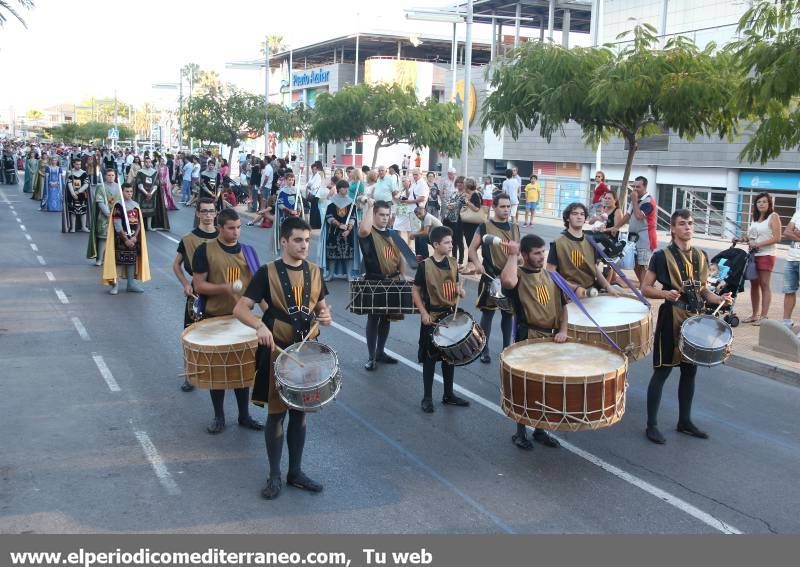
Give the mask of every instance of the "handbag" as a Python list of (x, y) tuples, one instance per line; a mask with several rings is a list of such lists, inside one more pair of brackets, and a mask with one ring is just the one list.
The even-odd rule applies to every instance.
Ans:
[(758, 273), (755, 261), (755, 256), (751, 254), (748, 259), (748, 261), (745, 270), (744, 276), (746, 280), (753, 281), (758, 279)]
[(461, 210), (460, 214), (462, 222), (473, 224), (480, 224), (484, 223), (488, 220), (488, 216), (484, 209), (482, 208), (477, 211), (472, 210), (472, 209), (465, 205)]

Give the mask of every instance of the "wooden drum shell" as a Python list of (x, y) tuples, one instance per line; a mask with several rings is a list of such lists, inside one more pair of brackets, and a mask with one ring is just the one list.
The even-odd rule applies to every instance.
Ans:
[(183, 346), (184, 364), (184, 371), (187, 381), (196, 387), (208, 389), (228, 389), (250, 387), (254, 384), (256, 369), (256, 352), (258, 345), (258, 340), (254, 331), (251, 339), (231, 344), (196, 344), (186, 338), (189, 333), (199, 325), (216, 320), (236, 320), (231, 316), (207, 319), (191, 325), (184, 330), (181, 336)]
[[(648, 310), (639, 321), (614, 325), (607, 325), (602, 328), (625, 353), (631, 362), (642, 359), (653, 351), (654, 331), (652, 310)], [(600, 346), (609, 346), (608, 341), (594, 325), (588, 326), (568, 322), (568, 337), (578, 342)], [(586, 298), (582, 301), (592, 315), (597, 318), (591, 308), (594, 298)], [(573, 308), (571, 303), (569, 308), (571, 313)]]

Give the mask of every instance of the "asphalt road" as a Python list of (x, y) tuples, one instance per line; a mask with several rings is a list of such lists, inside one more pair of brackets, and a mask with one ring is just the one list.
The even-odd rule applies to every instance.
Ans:
[[(17, 188), (2, 186), (0, 190), (0, 424), (0, 532), (411, 533), (748, 533), (800, 531), (798, 471), (800, 467), (800, 390), (728, 367), (700, 370), (695, 401), (695, 422), (710, 432), (711, 440), (702, 441), (675, 433), (677, 376), (665, 388), (660, 421), (668, 443), (658, 447), (644, 439), (644, 397), (651, 369), (649, 359), (631, 365), (626, 413), (622, 422), (606, 430), (560, 435), (565, 447), (524, 452), (510, 444), (515, 425), (498, 410), (499, 322), (494, 325), (491, 366), (476, 363), (456, 371), (456, 382), (473, 403), (468, 409), (439, 406), (432, 416), (420, 412), (421, 376), (416, 360), (418, 317), (393, 325), (387, 348), (404, 358), (403, 363), (365, 372), (364, 318), (345, 311), (347, 283), (330, 284), (336, 326), (324, 330), (323, 340), (337, 350), (345, 379), (339, 398), (310, 419), (303, 469), (326, 485), (323, 493), (314, 496), (286, 486), (279, 500), (268, 502), (258, 496), (267, 474), (263, 434), (237, 428), (233, 395), (226, 398), (227, 431), (214, 437), (204, 431), (213, 411), (206, 391), (180, 392), (182, 295), (170, 269), (178, 237), (192, 226), (188, 210), (172, 213), (173, 233), (148, 233), (152, 276), (144, 294), (108, 295), (99, 281), (99, 270), (84, 259), (86, 234), (61, 234), (59, 214), (44, 212)], [(243, 240), (256, 246), (264, 261), (268, 260), (265, 230), (245, 227)], [(474, 305), (475, 283), (469, 281), (466, 305)], [(434, 400), (441, 395), (441, 384), (434, 384)], [(263, 420), (265, 411), (253, 407), (253, 414)]]

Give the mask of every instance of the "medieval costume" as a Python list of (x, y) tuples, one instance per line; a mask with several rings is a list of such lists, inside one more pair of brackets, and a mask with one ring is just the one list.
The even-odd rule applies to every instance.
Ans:
[(162, 159), (159, 168), (159, 177), (161, 190), (163, 199), (168, 210), (178, 210), (178, 209), (174, 202), (171, 191), (172, 189), (172, 184), (170, 178), (170, 169), (165, 161)]
[(159, 180), (159, 175), (155, 168), (151, 167), (139, 170), (136, 175), (134, 187), (138, 197), (144, 220), (144, 230), (157, 229), (169, 230), (170, 226), (166, 206), (158, 186)]
[(347, 279), (354, 255), (354, 247), (353, 228), (355, 224), (355, 219), (351, 212), (353, 202), (351, 198), (337, 193), (330, 201), (326, 211), (324, 228), (321, 232), (320, 247), (324, 249), (326, 264), (321, 267), (333, 277)]
[(38, 168), (39, 160), (33, 156), (27, 158), (25, 162), (23, 192), (26, 193), (33, 193), (33, 184)]
[(41, 199), (41, 209), (48, 212), (63, 212), (64, 188), (63, 172), (59, 165), (50, 165), (46, 167), (46, 179), (44, 187), (44, 193)]
[(101, 281), (112, 287), (109, 293), (115, 296), (118, 292), (118, 278), (127, 277), (127, 291), (131, 292), (140, 293), (144, 291), (139, 282), (150, 281), (149, 261), (146, 240), (146, 234), (142, 227), (142, 221), (143, 217), (139, 205), (134, 201), (128, 200), (123, 202), (118, 202), (113, 206), (111, 220), (108, 224), (106, 236), (106, 244), (103, 260), (103, 271)]
[(47, 174), (46, 170), (48, 163), (48, 161), (44, 155), (39, 161), (38, 161), (35, 178), (32, 186), (33, 190), (31, 199), (41, 201)]
[(121, 190), (118, 183), (109, 184), (101, 183), (95, 186), (91, 196), (89, 210), (92, 229), (89, 238), (86, 255), (87, 259), (95, 260), (95, 265), (102, 265), (106, 243), (111, 212), (115, 204), (121, 200)]
[(89, 192), (89, 187), (88, 174), (83, 169), (72, 169), (67, 172), (64, 195), (65, 196), (64, 217), (62, 224), (62, 232), (76, 232), (76, 221), (80, 220), (81, 230), (85, 232), (89, 231), (87, 219)]

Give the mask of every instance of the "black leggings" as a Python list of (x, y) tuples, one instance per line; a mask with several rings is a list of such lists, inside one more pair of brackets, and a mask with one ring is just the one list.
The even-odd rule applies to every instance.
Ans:
[[(432, 387), (434, 378), (435, 368), (437, 360), (426, 360), (422, 363), (423, 369), (424, 398), (428, 399), (432, 399)], [(454, 366), (442, 360), (442, 373), (444, 385), (443, 397), (447, 398), (453, 396)]]
[(384, 354), (384, 350), (390, 329), (390, 321), (386, 316), (369, 314), (367, 318), (366, 331), (366, 336), (369, 355), (369, 360), (376, 361), (376, 356)]
[[(501, 314), (501, 328), (503, 339), (503, 348), (505, 348), (511, 344), (512, 338), (512, 332), (513, 314), (500, 310)], [(492, 323), (495, 312), (495, 310), (483, 310), (481, 313), (480, 325), (486, 336), (486, 346), (484, 350), (488, 351), (489, 345), (489, 341), (491, 334)]]
[[(272, 413), (268, 415), (265, 430), (265, 442), (270, 471), (269, 474), (270, 478), (281, 478), (281, 464), (284, 432), (283, 425), (287, 411)], [(298, 475), (301, 471), (302, 458), (306, 434), (306, 416), (305, 412), (289, 408), (289, 421), (286, 435), (289, 457), (289, 475)]]
[(474, 223), (468, 223), (462, 221), (462, 230), (466, 243), (467, 248), (469, 247), (473, 239), (475, 232), (479, 225)]
[[(234, 391), (237, 402), (240, 422), (249, 418), (249, 387), (235, 388)], [(224, 413), (224, 399), (226, 390), (222, 389), (210, 389), (210, 394), (214, 410), (215, 418), (216, 419), (224, 422), (225, 418)]]
[(458, 264), (462, 264), (465, 259), (464, 237), (463, 233), (462, 224), (460, 220), (454, 222), (446, 220), (444, 220), (442, 225), (449, 227), (453, 232), (454, 257), (456, 257)]
[[(680, 365), (680, 378), (678, 391), (679, 409), (679, 423), (686, 424), (691, 423), (691, 410), (695, 386), (695, 378), (697, 371), (697, 366), (683, 361)], [(663, 366), (654, 369), (647, 391), (647, 411), (648, 415), (647, 422), (648, 427), (657, 427), (658, 423), (657, 417), (661, 399), (663, 387), (673, 368), (668, 366)]]

